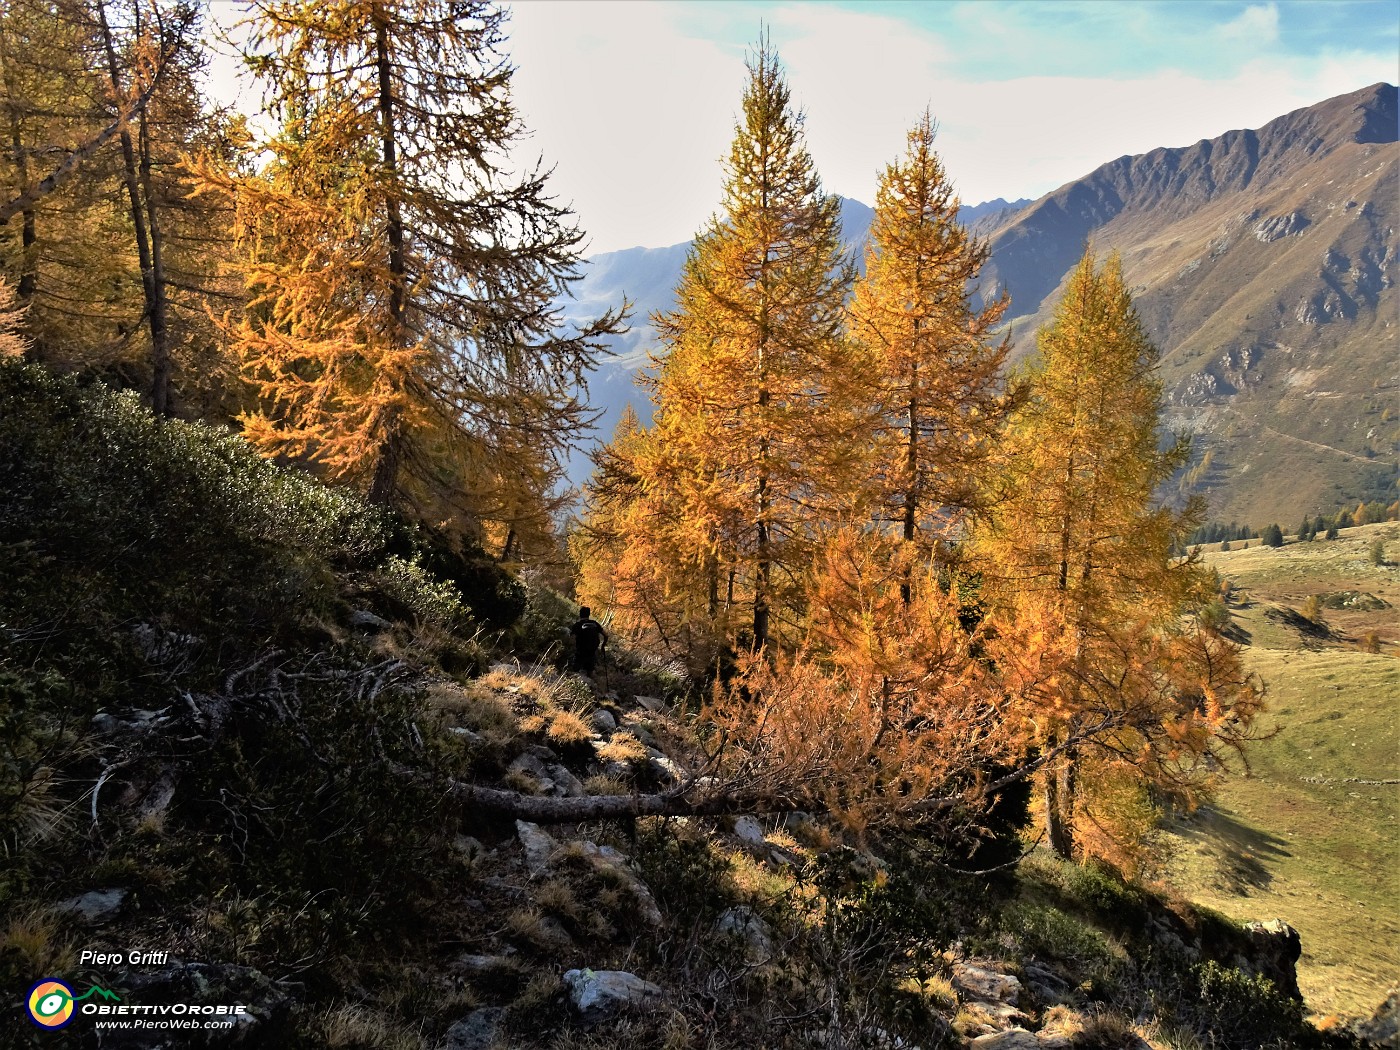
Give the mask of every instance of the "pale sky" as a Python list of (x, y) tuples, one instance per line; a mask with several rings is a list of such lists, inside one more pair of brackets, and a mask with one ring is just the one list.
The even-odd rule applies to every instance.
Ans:
[(941, 127), (937, 147), (965, 203), (1039, 196), (1120, 156), (1191, 143), (1237, 128), (1256, 127), (1285, 112), (1380, 81), (1400, 81), (1400, 0), (1295, 0), (1275, 3), (1211, 0), (951, 0), (947, 2), (726, 2), (722, 0), (515, 0), (508, 32), (515, 100), (530, 134), (522, 161), (539, 155), (556, 169), (550, 185), (557, 198), (573, 204), (593, 254), (634, 246), (661, 247), (691, 238), (719, 203), (722, 171), (745, 83), (744, 59), (765, 25), (787, 72), (794, 99), (806, 112), (808, 144), (827, 190), (873, 204), (879, 171), (902, 151), (905, 132), (927, 104)]

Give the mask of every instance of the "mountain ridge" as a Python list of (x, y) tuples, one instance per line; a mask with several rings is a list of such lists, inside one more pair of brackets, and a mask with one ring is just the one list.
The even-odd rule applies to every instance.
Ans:
[[(1395, 499), (1393, 457), (1400, 430), (1387, 413), (1394, 386), (1396, 296), (1393, 277), (1397, 215), (1397, 96), (1393, 85), (1376, 84), (1277, 116), (1262, 126), (1112, 160), (1034, 201), (994, 201), (964, 209), (962, 217), (993, 251), (978, 283), (981, 294), (1010, 291), (1007, 322), (1016, 360), (1028, 356), (1069, 271), (1090, 243), (1102, 253), (1116, 250), (1148, 333), (1160, 349), (1170, 426), (1196, 434), (1196, 455), (1177, 495), (1204, 494), (1212, 518), (1268, 523), (1374, 498)], [(651, 406), (631, 381), (656, 343), (646, 319), (653, 310), (667, 310), (689, 243), (657, 249), (634, 249), (595, 257), (568, 314), (580, 317), (625, 293), (636, 303), (633, 331), (613, 345), (617, 355), (596, 374), (591, 391), (604, 411), (600, 429), (605, 438), (623, 403), (631, 402), (645, 420)], [(864, 241), (872, 210), (858, 201), (842, 200), (844, 239), (853, 247)], [(587, 476), (588, 462), (579, 454), (570, 469), (576, 484)]]

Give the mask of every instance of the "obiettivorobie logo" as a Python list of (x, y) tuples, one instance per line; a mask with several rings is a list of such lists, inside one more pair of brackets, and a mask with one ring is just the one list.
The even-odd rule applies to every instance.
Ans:
[(120, 1002), (119, 995), (98, 985), (92, 985), (82, 996), (75, 996), (71, 988), (64, 982), (49, 977), (36, 983), (30, 991), (27, 1001), (28, 1012), (33, 1023), (43, 1028), (54, 1029), (65, 1027), (71, 1022), (75, 1013), (75, 1005), (95, 995), (107, 1001)]

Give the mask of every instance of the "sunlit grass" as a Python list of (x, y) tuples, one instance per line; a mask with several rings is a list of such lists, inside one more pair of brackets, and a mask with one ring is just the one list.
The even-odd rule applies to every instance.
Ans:
[[(1303, 950), (1298, 981), (1316, 1014), (1370, 1015), (1400, 973), (1400, 782), (1400, 711), (1400, 661), (1395, 658), (1400, 598), (1400, 564), (1372, 565), (1366, 554), (1375, 538), (1385, 541), (1388, 562), (1400, 561), (1395, 524), (1343, 530), (1342, 539), (1212, 554), (1207, 559), (1251, 598), (1249, 606), (1232, 609), (1236, 624), (1248, 632), (1247, 665), (1269, 685), (1269, 709), (1262, 726), (1274, 735), (1249, 749), (1251, 775), (1229, 778), (1216, 803), (1173, 831), (1179, 851), (1169, 870), (1171, 881), (1195, 899), (1239, 920), (1282, 918), (1301, 931)], [(1392, 607), (1368, 612), (1324, 612), (1332, 636), (1313, 640), (1263, 614), (1271, 605), (1301, 609), (1308, 595), (1351, 589), (1380, 597)], [(1386, 640), (1382, 656), (1357, 651), (1356, 638), (1374, 630)]]

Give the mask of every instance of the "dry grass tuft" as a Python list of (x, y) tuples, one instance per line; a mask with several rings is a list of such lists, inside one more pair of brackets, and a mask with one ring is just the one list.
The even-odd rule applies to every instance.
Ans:
[(19, 971), (36, 975), (66, 972), (74, 968), (77, 953), (73, 944), (63, 935), (61, 920), (52, 910), (41, 906), (28, 906), (11, 915), (0, 942), (0, 957), (17, 956)]
[(596, 748), (597, 756), (604, 761), (624, 764), (645, 759), (647, 754), (646, 748), (634, 733), (627, 731), (618, 731), (606, 743)]
[(565, 745), (580, 744), (592, 738), (593, 730), (588, 720), (579, 712), (571, 710), (562, 710), (554, 713), (550, 720), (549, 726), (546, 734), (550, 740)]
[(317, 1026), (322, 1042), (332, 1050), (425, 1050), (427, 1044), (420, 1033), (392, 1020), (358, 1005), (346, 1004), (328, 1011), (320, 1020)]

